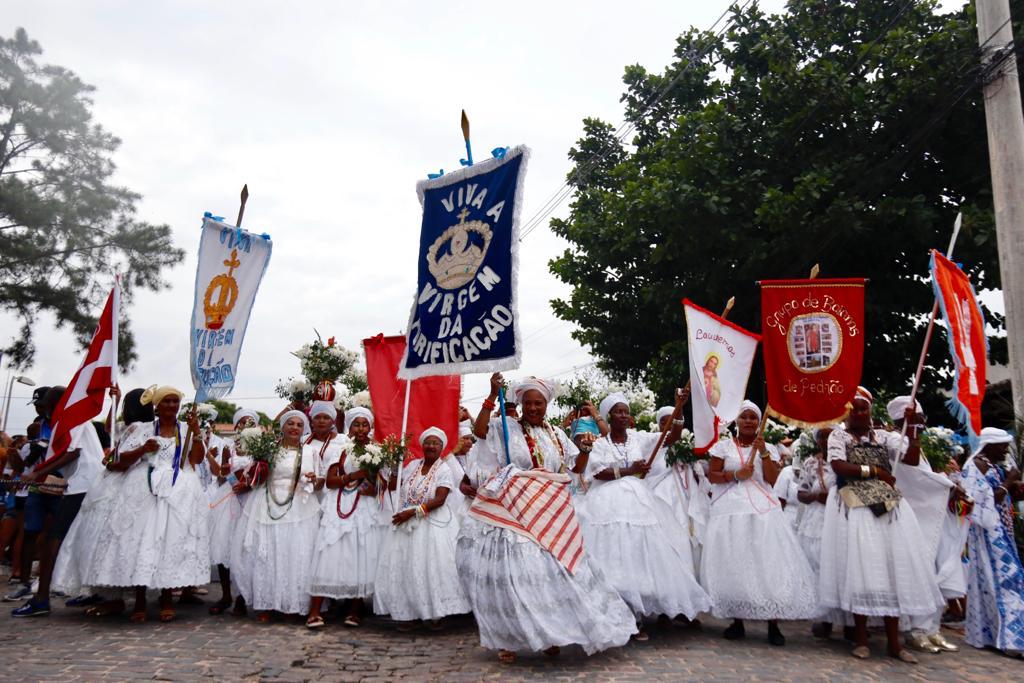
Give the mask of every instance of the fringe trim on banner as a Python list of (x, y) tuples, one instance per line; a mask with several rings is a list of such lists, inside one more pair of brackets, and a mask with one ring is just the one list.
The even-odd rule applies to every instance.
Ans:
[(424, 365), (416, 368), (406, 368), (413, 347), (408, 338), (408, 331), (415, 319), (417, 306), (418, 288), (414, 293), (412, 306), (405, 333), (407, 343), (406, 351), (398, 371), (398, 378), (410, 380), (428, 376), (499, 372), (519, 368), (522, 361), (522, 340), (518, 304), (519, 238), (523, 191), (530, 151), (524, 144), (509, 149), (502, 158), (492, 158), (430, 180), (417, 181), (417, 192), (422, 208), (425, 191), (445, 187), (491, 171), (521, 155), (522, 161), (514, 195), (516, 199), (512, 221), (512, 288), (511, 311), (513, 316), (515, 355), (495, 360)]
[(792, 418), (777, 411), (769, 405), (766, 408), (767, 415), (778, 419), (789, 426), (804, 429), (813, 429), (821, 427), (830, 426), (845, 421), (852, 409), (852, 404), (848, 402), (845, 406), (843, 413), (834, 419), (816, 422), (807, 422)]

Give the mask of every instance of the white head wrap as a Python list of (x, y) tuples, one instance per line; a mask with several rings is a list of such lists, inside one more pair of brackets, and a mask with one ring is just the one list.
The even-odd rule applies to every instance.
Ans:
[(368, 408), (357, 406), (347, 410), (345, 413), (344, 429), (347, 436), (353, 422), (358, 418), (365, 418), (369, 423), (371, 430), (374, 426), (374, 418), (372, 413)]
[(611, 411), (615, 405), (622, 403), (629, 407), (629, 400), (622, 392), (615, 392), (610, 394), (601, 401), (599, 407), (599, 413), (606, 421)]
[[(981, 430), (978, 441), (973, 451), (967, 461), (968, 462), (981, 453), (985, 446), (992, 444), (1007, 444), (1012, 443), (1013, 437), (1006, 431), (1001, 429), (990, 427), (986, 427)], [(965, 461), (965, 468), (967, 463)]]
[(858, 386), (856, 389), (855, 394), (852, 400), (864, 400), (869, 403), (873, 403), (874, 399), (873, 394), (866, 388), (862, 386)]
[(549, 381), (530, 376), (522, 380), (514, 386), (513, 395), (516, 403), (521, 405), (524, 394), (530, 390), (536, 390), (543, 396), (546, 402), (550, 403), (555, 393), (555, 386)]
[(762, 418), (762, 412), (757, 404), (749, 400), (744, 400), (741, 404), (740, 408), (737, 414), (737, 418), (744, 412), (749, 410), (754, 412), (757, 416), (758, 421)]
[(310, 432), (309, 422), (307, 416), (302, 411), (296, 410), (290, 410), (283, 413), (279, 419), (279, 426), (282, 431), (287, 421), (292, 418), (295, 417), (301, 418), (303, 425), (303, 437)]
[[(889, 402), (886, 407), (889, 417), (893, 420), (901, 420), (905, 418), (905, 411), (911, 404), (910, 396), (898, 396)], [(915, 399), (914, 402), (915, 409), (918, 414), (923, 414), (923, 409), (919, 401)]]
[(659, 408), (656, 414), (656, 424), (659, 425), (664, 418), (672, 415), (675, 410), (673, 406), (665, 406), (660, 408)]
[(443, 452), (447, 445), (448, 439), (446, 433), (438, 427), (432, 426), (422, 432), (418, 439), (421, 446), (422, 446), (427, 438), (431, 436), (437, 437), (441, 442), (441, 451)]
[(241, 420), (247, 417), (252, 419), (255, 425), (259, 425), (259, 418), (257, 413), (250, 409), (239, 408), (234, 414), (232, 420), (233, 426), (237, 426)]
[(318, 400), (312, 403), (309, 414), (310, 421), (319, 414), (328, 414), (333, 420), (337, 420), (337, 411), (333, 403), (328, 401)]
[(459, 437), (471, 436), (473, 435), (472, 428), (472, 424), (470, 420), (465, 420), (460, 422), (459, 429)]

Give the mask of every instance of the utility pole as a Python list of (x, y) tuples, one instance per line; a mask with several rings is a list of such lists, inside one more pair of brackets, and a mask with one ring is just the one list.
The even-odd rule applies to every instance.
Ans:
[(982, 63), (1000, 62), (989, 74), (983, 90), (1002, 290), (1004, 298), (1014, 412), (1017, 420), (1024, 419), (1024, 122), (1014, 49), (1009, 0), (976, 0), (977, 25)]

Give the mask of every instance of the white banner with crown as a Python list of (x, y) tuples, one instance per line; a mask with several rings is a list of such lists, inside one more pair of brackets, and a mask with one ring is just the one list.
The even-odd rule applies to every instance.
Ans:
[(204, 218), (199, 249), (190, 337), (191, 357), (190, 365), (193, 384), (197, 392), (197, 401), (226, 396), (234, 387), (242, 344), (254, 301), (271, 256), (272, 244), (269, 235), (251, 233), (226, 223), (220, 218), (207, 213)]
[(397, 376), (408, 379), (426, 376), (492, 372), (517, 368), (521, 360), (520, 329), (517, 317), (517, 282), (519, 218), (528, 151), (524, 145), (495, 151), (495, 157), (440, 177), (418, 183), (417, 188), (423, 209), (418, 260), (418, 284), (407, 331), (406, 353)]

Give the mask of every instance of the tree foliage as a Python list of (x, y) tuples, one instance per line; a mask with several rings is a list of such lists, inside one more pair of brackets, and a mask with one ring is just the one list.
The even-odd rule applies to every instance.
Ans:
[[(972, 7), (943, 15), (931, 0), (791, 0), (784, 15), (767, 15), (755, 4), (731, 14), (731, 27), (721, 36), (692, 29), (678, 38), (674, 62), (660, 75), (636, 65), (625, 68), (625, 112), (636, 131), (626, 145), (603, 120), (585, 119), (584, 136), (570, 151), (574, 197), (567, 220), (552, 220), (552, 229), (571, 246), (549, 265), (554, 274), (573, 288), (569, 298), (551, 302), (557, 317), (576, 323), (575, 338), (593, 349), (605, 370), (621, 376), (638, 371), (665, 401), (688, 374), (681, 298), (685, 295), (709, 309), (720, 309), (731, 295), (738, 298), (731, 319), (753, 331), (760, 331), (758, 279), (805, 277), (816, 262), (824, 277), (866, 276), (871, 279), (866, 294), (867, 342), (863, 383), (895, 393), (908, 391), (933, 298), (927, 279), (928, 249), (946, 247), (958, 208), (964, 211), (966, 229), (955, 250), (979, 290), (999, 287), (977, 36)], [(941, 329), (933, 342), (923, 388), (926, 408), (938, 414), (936, 390), (949, 382), (938, 375), (949, 368)], [(993, 337), (992, 359), (1005, 361), (1005, 344)], [(754, 370), (749, 393), (761, 398), (760, 368)], [(1000, 331), (1003, 319), (986, 310), (990, 325)]]
[[(124, 274), (122, 302), (129, 302), (133, 288), (160, 289), (162, 269), (180, 262), (185, 254), (172, 246), (169, 226), (142, 222), (135, 217), (139, 195), (110, 181), (116, 168), (111, 158), (121, 142), (93, 121), (91, 93), (95, 90), (66, 68), (38, 63), (42, 48), (19, 27), (11, 39), (0, 38), (0, 276), (0, 308), (15, 315), (23, 325), (6, 352), (16, 366), (30, 365), (34, 352), (32, 322), (42, 312), (54, 313), (59, 326), (69, 326), (80, 343), (87, 344), (94, 330), (99, 311), (117, 273)], [(131, 331), (125, 319), (121, 320), (120, 364), (127, 368), (136, 357)]]

